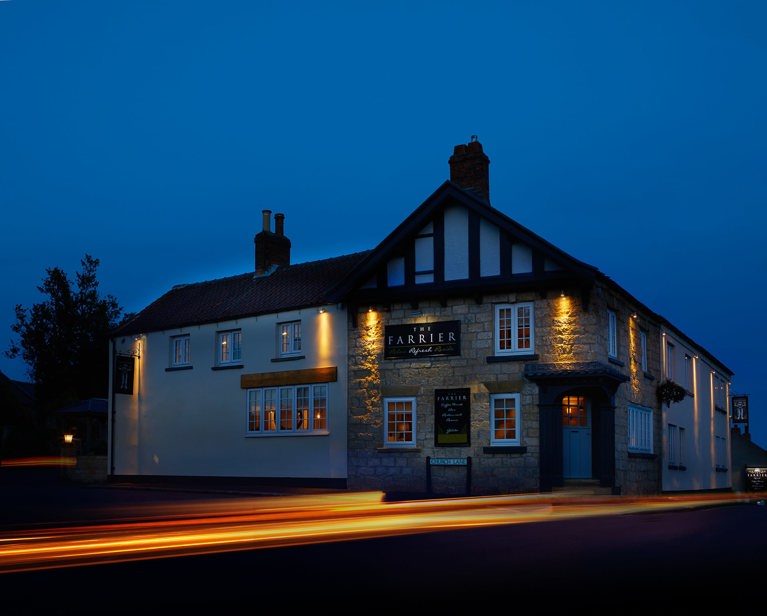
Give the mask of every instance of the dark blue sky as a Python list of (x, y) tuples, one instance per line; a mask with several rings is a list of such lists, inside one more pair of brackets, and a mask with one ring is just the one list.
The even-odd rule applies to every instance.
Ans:
[[(476, 133), (491, 161), (491, 204), (575, 257), (598, 268), (734, 370), (733, 392), (750, 395), (752, 436), (767, 447), (767, 385), (759, 361), (765, 344), (763, 279), (767, 258), (762, 236), (767, 218), (767, 2), (753, 1), (500, 1), (342, 2), (6, 0), (0, 2), (0, 204), (4, 213), (0, 246), (0, 326), (10, 341), (15, 303), (28, 307), (44, 298), (36, 291), (48, 267), (60, 266), (74, 278), (86, 253), (100, 259), (101, 292), (115, 295), (126, 311), (138, 311), (175, 285), (242, 273), (254, 267), (253, 236), (260, 230), (262, 209), (283, 213), (295, 263), (373, 248), (448, 177), (451, 149)], [(0, 369), (12, 378), (25, 379), (25, 365), (1, 357)]]

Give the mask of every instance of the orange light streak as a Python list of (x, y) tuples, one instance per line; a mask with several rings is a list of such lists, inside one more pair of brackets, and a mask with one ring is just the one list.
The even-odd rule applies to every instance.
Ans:
[(643, 511), (664, 511), (685, 508), (750, 502), (767, 499), (767, 493), (664, 496), (638, 498), (614, 496), (590, 497), (565, 493), (474, 497), (383, 503), (379, 492), (335, 495), (262, 497), (217, 501), (189, 513), (189, 504), (166, 506), (159, 512), (150, 510), (138, 521), (5, 532), (0, 533), (0, 573), (38, 570), (322, 543), (490, 526), (550, 521), (581, 517), (621, 515)]

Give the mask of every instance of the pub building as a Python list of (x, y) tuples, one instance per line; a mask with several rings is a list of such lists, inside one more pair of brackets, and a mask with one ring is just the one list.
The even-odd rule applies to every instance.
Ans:
[(469, 143), (457, 145), (448, 161), (451, 176), (372, 250), (301, 264), (290, 264), (290, 242), (284, 233), (284, 215), (263, 211), (263, 230), (255, 236), (255, 272), (201, 283), (177, 285), (112, 334), (109, 478), (241, 479), (255, 482), (440, 495), (546, 492), (578, 486), (613, 494), (654, 494), (665, 491), (730, 489), (729, 369), (659, 314), (653, 312), (601, 271), (565, 253), (490, 204), (489, 159), (474, 136)]
[[(368, 255), (335, 294), (349, 309), (349, 351), (348, 488), (422, 492), (425, 486), (439, 494), (484, 494), (547, 491), (582, 485), (615, 494), (653, 494), (665, 490), (730, 488), (727, 405), (730, 370), (593, 266), (575, 259), (490, 205), (489, 159), (475, 137), (468, 144), (457, 145), (449, 160), (450, 177)], [(684, 388), (686, 399), (667, 406), (658, 399), (658, 385), (668, 379)], [(670, 448), (677, 468), (670, 470), (664, 457)], [(712, 400), (709, 384), (722, 399)], [(690, 411), (694, 399), (698, 415)]]

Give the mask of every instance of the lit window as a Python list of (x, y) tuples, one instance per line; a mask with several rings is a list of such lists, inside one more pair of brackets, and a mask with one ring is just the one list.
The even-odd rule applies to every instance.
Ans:
[(617, 343), (617, 317), (614, 311), (608, 310), (608, 357), (617, 358), (618, 354)]
[(562, 399), (562, 427), (588, 427), (589, 423), (589, 403), (584, 396), (564, 396)]
[(416, 398), (386, 398), (384, 404), (385, 446), (390, 447), (415, 447)]
[(300, 385), (276, 388), (272, 387), (247, 390), (247, 430), (249, 434), (288, 434), (320, 432), (324, 434), (327, 430), (328, 392), (328, 384), (315, 384), (311, 385)]
[(491, 445), (520, 445), (520, 394), (494, 394), (490, 396), (491, 416)]
[(240, 363), (241, 359), (241, 330), (231, 330), (233, 331), (219, 332), (217, 337), (218, 341), (218, 364), (224, 364)]
[(281, 356), (294, 355), (302, 351), (301, 321), (284, 322), (278, 325), (278, 334), (279, 338), (278, 342)]
[(175, 336), (171, 338), (171, 366), (187, 366), (190, 362), (190, 335), (184, 335), (182, 336)]
[(495, 309), (495, 354), (525, 354), (534, 352), (534, 335), (533, 302), (497, 305)]
[(628, 410), (628, 450), (632, 452), (641, 453), (653, 453), (653, 414), (652, 409), (635, 405), (629, 405)]

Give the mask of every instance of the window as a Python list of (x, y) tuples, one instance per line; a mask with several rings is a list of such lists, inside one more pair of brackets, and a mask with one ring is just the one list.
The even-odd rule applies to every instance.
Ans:
[(685, 428), (672, 424), (668, 424), (667, 433), (667, 459), (669, 467), (676, 469), (683, 468), (685, 461)]
[(385, 447), (415, 447), (416, 407), (416, 398), (384, 398)]
[(640, 330), (640, 344), (641, 368), (643, 372), (647, 372), (647, 334), (644, 330)]
[(579, 396), (572, 395), (562, 397), (562, 427), (588, 427), (589, 423), (589, 410), (590, 402), (583, 396)]
[(248, 390), (247, 395), (248, 412), (247, 421), (247, 431), (251, 434), (271, 434), (327, 432), (328, 384), (314, 384), (283, 387), (272, 387)]
[(414, 247), (415, 251), (415, 280), (416, 284), (434, 282), (434, 247), (433, 224), (429, 223), (419, 234), (416, 238)]
[(184, 335), (182, 336), (175, 336), (171, 338), (170, 346), (171, 354), (171, 367), (184, 366), (190, 363), (190, 335)]
[(611, 310), (608, 310), (608, 357), (617, 358), (617, 317), (615, 312)]
[(302, 351), (301, 322), (299, 321), (285, 322), (278, 325), (279, 341), (279, 352), (280, 356), (286, 356), (298, 354)]
[(666, 344), (666, 379), (673, 381), (674, 379), (674, 372), (675, 352), (675, 348), (672, 343), (667, 341)]
[(534, 335), (533, 302), (525, 303), (507, 304), (497, 305), (495, 311), (495, 354), (525, 354), (534, 352)]
[(652, 409), (635, 405), (629, 405), (628, 410), (628, 451), (638, 453), (653, 453), (653, 416)]
[(490, 396), (491, 419), (491, 436), (490, 441), (491, 445), (520, 445), (520, 394), (494, 394)]
[(218, 363), (222, 365), (241, 362), (241, 330), (231, 330), (233, 331), (219, 332), (217, 337), (218, 353)]

